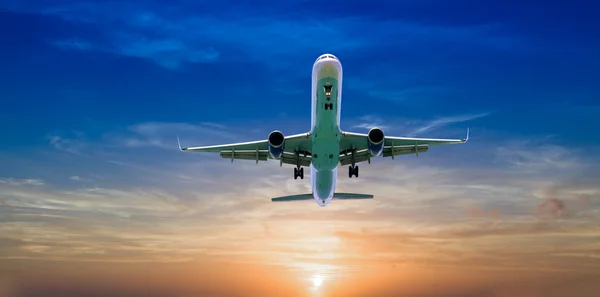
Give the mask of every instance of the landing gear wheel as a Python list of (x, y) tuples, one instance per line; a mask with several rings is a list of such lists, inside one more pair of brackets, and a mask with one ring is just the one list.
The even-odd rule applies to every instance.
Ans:
[(353, 165), (349, 166), (349, 178), (352, 178), (353, 175), (358, 178), (359, 171), (358, 166), (351, 166)]
[(304, 172), (303, 168), (294, 168), (294, 179), (297, 179), (299, 176), (301, 180), (302, 179), (304, 178)]

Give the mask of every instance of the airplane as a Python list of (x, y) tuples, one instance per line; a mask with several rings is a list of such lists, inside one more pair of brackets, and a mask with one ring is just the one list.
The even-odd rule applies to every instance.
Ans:
[(332, 54), (323, 54), (314, 62), (312, 70), (311, 115), (310, 132), (286, 136), (279, 130), (272, 131), (265, 140), (199, 147), (182, 147), (177, 136), (179, 150), (186, 152), (218, 152), (222, 158), (244, 160), (254, 160), (258, 165), (258, 161), (278, 160), (281, 167), (284, 163), (294, 165), (294, 179), (304, 179), (304, 167), (310, 167), (310, 181), (313, 193), (271, 198), (272, 202), (281, 202), (307, 200), (315, 200), (319, 206), (326, 207), (332, 200), (355, 199), (373, 199), (374, 195), (370, 194), (342, 193), (335, 192), (339, 165), (344, 166), (348, 165), (348, 178), (359, 177), (358, 163), (366, 161), (370, 164), (371, 158), (380, 156), (393, 158), (399, 155), (426, 153), (430, 146), (466, 143), (469, 137), (469, 127), (465, 139), (444, 139), (397, 137), (385, 136), (382, 129), (373, 126), (366, 134), (343, 131), (340, 127), (342, 88), (342, 66), (340, 60)]

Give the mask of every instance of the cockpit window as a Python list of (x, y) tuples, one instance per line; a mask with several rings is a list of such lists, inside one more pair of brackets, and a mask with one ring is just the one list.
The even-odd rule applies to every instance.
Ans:
[(329, 58), (333, 59), (338, 60), (337, 57), (336, 57), (332, 55), (331, 55), (326, 54), (321, 56), (315, 61), (323, 60), (321, 59)]

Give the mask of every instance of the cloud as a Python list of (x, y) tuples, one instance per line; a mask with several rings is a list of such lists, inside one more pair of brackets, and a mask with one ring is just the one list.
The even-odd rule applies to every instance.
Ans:
[(374, 127), (378, 127), (384, 130), (387, 135), (411, 137), (431, 137), (426, 134), (455, 123), (465, 122), (484, 117), (491, 113), (475, 113), (470, 114), (444, 117), (432, 120), (418, 120), (406, 118), (393, 118), (386, 116), (371, 114), (362, 116), (357, 119), (350, 119), (349, 121), (351, 124), (350, 129), (355, 129), (368, 130)]
[(133, 148), (149, 146), (153, 146), (171, 150), (177, 147), (176, 137), (179, 136), (185, 141), (189, 142), (194, 141), (194, 145), (223, 142), (221, 141), (239, 142), (238, 134), (234, 133), (227, 127), (221, 124), (204, 122), (199, 124), (161, 122), (145, 122), (137, 124), (128, 127), (126, 133), (122, 133), (118, 135), (110, 135), (107, 139), (114, 139), (124, 144), (125, 146)]
[(575, 169), (581, 169), (585, 164), (580, 161), (574, 152), (577, 148), (568, 149), (565, 147), (543, 141), (524, 140), (526, 141), (514, 141), (506, 145), (496, 148), (496, 157), (510, 164), (515, 167), (519, 167), (526, 170), (538, 172), (550, 168)]
[(83, 156), (88, 156), (84, 152), (87, 147), (86, 137), (82, 132), (78, 131), (74, 131), (70, 133), (49, 133), (46, 138), (51, 146), (52, 146), (57, 150), (66, 152), (72, 154)]
[(150, 40), (145, 37), (132, 35), (121, 34), (113, 46), (95, 46), (88, 42), (84, 42), (73, 40), (57, 40), (52, 43), (61, 49), (71, 49), (83, 51), (88, 51), (92, 50), (111, 53), (124, 56), (148, 59), (168, 69), (175, 70), (180, 68), (183, 63), (209, 63), (218, 61), (220, 54), (218, 51), (211, 47), (204, 49), (195, 49), (179, 40), (161, 39), (163, 40)]
[[(264, 57), (269, 55), (269, 66), (277, 68), (289, 67), (289, 63), (300, 58), (297, 52), (303, 52), (315, 56), (323, 51), (348, 52), (368, 48), (375, 44), (393, 44), (405, 49), (433, 45), (454, 45), (467, 50), (486, 48), (504, 51), (527, 48), (526, 43), (514, 36), (504, 35), (499, 24), (491, 24), (454, 27), (420, 23), (403, 20), (381, 20), (375, 17), (331, 16), (324, 18), (303, 18), (291, 16), (284, 17), (276, 11), (241, 6), (236, 10), (220, 11), (190, 14), (194, 5), (186, 4), (167, 7), (157, 2), (149, 2), (142, 6), (129, 2), (74, 2), (28, 9), (45, 15), (59, 17), (69, 22), (102, 28), (107, 40), (58, 40), (53, 43), (61, 48), (70, 47), (82, 50), (100, 50), (120, 55), (147, 58), (169, 69), (176, 69), (185, 63), (208, 63), (217, 61), (240, 62), (249, 61), (264, 62)], [(365, 28), (369, 28), (369, 34), (358, 34)], [(326, 40), (325, 49), (322, 43), (315, 40)]]
[[(498, 284), (503, 273), (549, 275), (596, 273), (599, 264), (589, 260), (600, 247), (595, 240), (600, 220), (600, 188), (594, 183), (600, 173), (585, 172), (591, 180), (573, 183), (572, 168), (550, 162), (536, 174), (529, 173), (526, 166), (512, 166), (509, 159), (500, 159), (492, 166), (450, 166), (465, 160), (457, 159), (445, 160), (444, 150), (438, 150), (421, 159), (399, 158), (393, 161), (379, 158), (369, 165), (364, 163), (360, 179), (347, 179), (340, 175), (338, 191), (374, 193), (377, 199), (369, 201), (336, 201), (323, 209), (311, 202), (280, 204), (270, 202), (270, 197), (311, 191), (306, 180), (292, 180), (290, 167), (280, 168), (277, 162), (260, 163), (237, 161), (232, 165), (212, 153), (199, 161), (198, 154), (179, 154), (175, 157), (156, 150), (131, 150), (108, 144), (102, 149), (109, 156), (117, 158), (120, 169), (81, 165), (87, 174), (105, 175), (108, 180), (89, 183), (66, 183), (43, 181), (43, 186), (26, 186), (26, 179), (0, 183), (0, 195), (11, 207), (0, 207), (0, 267), (21, 267), (14, 263), (43, 263), (57, 260), (65, 267), (74, 262), (87, 267), (111, 267), (110, 271), (122, 271), (109, 265), (143, 265), (160, 270), (180, 263), (179, 267), (215, 267), (215, 273), (226, 273), (226, 267), (259, 267), (262, 276), (290, 274), (292, 281), (318, 273), (328, 276), (328, 285), (344, 277), (362, 277), (362, 273), (389, 276), (405, 271), (422, 281), (427, 272), (458, 271), (462, 275), (491, 278), (489, 283)], [(149, 143), (179, 133), (208, 133), (210, 137), (240, 137), (235, 128), (217, 123), (196, 124), (148, 122), (130, 126), (110, 134), (136, 138)], [(561, 199), (567, 212), (561, 217), (547, 217), (538, 213), (538, 205), (546, 198)], [(473, 150), (483, 150), (490, 159), (497, 153), (493, 143), (478, 149), (464, 145), (465, 157)], [(65, 178), (79, 179), (81, 170), (63, 174)], [(538, 148), (527, 145), (521, 148), (528, 156)], [(577, 162), (594, 157), (576, 152)], [(551, 184), (557, 194), (545, 192)], [(53, 175), (60, 175), (62, 170), (52, 168)], [(441, 277), (440, 284), (453, 283)]]
[(62, 49), (73, 49), (83, 51), (93, 50), (93, 45), (87, 42), (78, 40), (76, 39), (72, 39), (68, 40), (57, 40), (51, 43), (55, 46)]
[(356, 128), (360, 129), (369, 130), (372, 128), (377, 127), (383, 130), (385, 130), (389, 127), (386, 125), (382, 124), (382, 119), (376, 115), (364, 115), (358, 118), (359, 123), (352, 126), (350, 127), (352, 128)]
[[(253, 259), (259, 263), (268, 252), (286, 265), (292, 264), (285, 259), (291, 255), (314, 253), (309, 242), (318, 237), (340, 243), (339, 253), (351, 253), (360, 248), (373, 252), (384, 252), (389, 247), (402, 245), (408, 258), (405, 263), (417, 263), (425, 257), (420, 250), (427, 250), (431, 253), (451, 253), (455, 244), (469, 239), (471, 245), (499, 252), (504, 245), (497, 245), (495, 238), (503, 238), (508, 243), (534, 237), (551, 239), (555, 236), (569, 236), (581, 241), (595, 231), (595, 223), (600, 217), (594, 216), (600, 191), (597, 186), (588, 185), (587, 216), (570, 216), (558, 225), (538, 221), (535, 217), (540, 201), (537, 192), (546, 187), (547, 174), (520, 176), (504, 175), (502, 167), (476, 169), (451, 167), (436, 163), (416, 165), (407, 159), (403, 162), (376, 160), (361, 176), (360, 180), (340, 180), (338, 191), (373, 192), (377, 198), (372, 201), (337, 201), (321, 212), (315, 213), (313, 203), (270, 204), (269, 197), (309, 191), (307, 182), (291, 180), (289, 172), (272, 162), (257, 164), (240, 161), (232, 168), (216, 156), (209, 162), (196, 162), (193, 153), (159, 163), (129, 158), (120, 163), (145, 170), (130, 175), (145, 175), (153, 181), (151, 186), (130, 183), (121, 187), (103, 186), (69, 188), (34, 180), (3, 179), (0, 183), (2, 198), (13, 206), (5, 220), (12, 223), (2, 231), (12, 238), (26, 238), (27, 242), (18, 253), (19, 256), (64, 259), (72, 256), (123, 261), (135, 251), (142, 259), (154, 261), (182, 261), (204, 255), (236, 255), (230, 261)], [(128, 131), (151, 138), (177, 130), (195, 133), (220, 124), (143, 123), (129, 127)], [(482, 252), (472, 255), (498, 265), (502, 264)], [(50, 242), (40, 234), (54, 234), (64, 243)], [(232, 244), (241, 240), (247, 241), (244, 249), (230, 249)], [(224, 190), (221, 178), (225, 173), (233, 182)], [(559, 198), (564, 201), (582, 198), (573, 193)], [(329, 222), (333, 229), (318, 229), (323, 220)], [(362, 235), (350, 235), (356, 228), (368, 230)], [(569, 169), (556, 165), (545, 170), (563, 171)], [(3, 187), (1, 186), (44, 185), (44, 189), (33, 187)], [(293, 226), (299, 221), (304, 222), (306, 228), (298, 229)], [(65, 228), (81, 235), (63, 235)], [(231, 230), (232, 233), (217, 234), (212, 230)], [(563, 181), (566, 176), (554, 175), (554, 181)], [(265, 237), (277, 237), (278, 241), (267, 241)], [(40, 228), (38, 222), (53, 222)], [(351, 243), (346, 240), (359, 240), (361, 245)], [(565, 191), (564, 184), (557, 183), (557, 187)], [(463, 263), (460, 258), (447, 263)], [(195, 239), (198, 234), (203, 234), (204, 240)], [(155, 221), (151, 230), (146, 224)], [(78, 176), (72, 174), (71, 179), (80, 180)], [(390, 222), (394, 222), (394, 228), (386, 226)], [(122, 230), (125, 221), (130, 226)], [(511, 174), (520, 172), (518, 167)], [(338, 251), (334, 244), (332, 252)]]
[(45, 182), (41, 180), (37, 179), (25, 179), (5, 178), (0, 178), (0, 184), (3, 184), (13, 186), (41, 186), (45, 185)]
[(481, 113), (461, 115), (447, 117), (443, 117), (430, 121), (423, 126), (420, 127), (409, 133), (409, 136), (421, 135), (431, 130), (436, 129), (455, 123), (470, 121), (478, 118), (485, 117), (491, 113), (487, 112), (485, 113)]

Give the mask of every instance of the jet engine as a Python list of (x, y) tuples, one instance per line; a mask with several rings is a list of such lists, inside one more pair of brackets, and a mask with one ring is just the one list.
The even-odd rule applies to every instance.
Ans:
[(271, 132), (268, 137), (268, 143), (269, 147), (268, 148), (270, 156), (275, 159), (279, 159), (282, 155), (284, 150), (284, 142), (285, 138), (282, 132), (276, 130), (272, 132)]
[(369, 151), (372, 156), (378, 156), (382, 153), (384, 146), (384, 134), (382, 130), (378, 128), (372, 128), (368, 133), (368, 147)]

